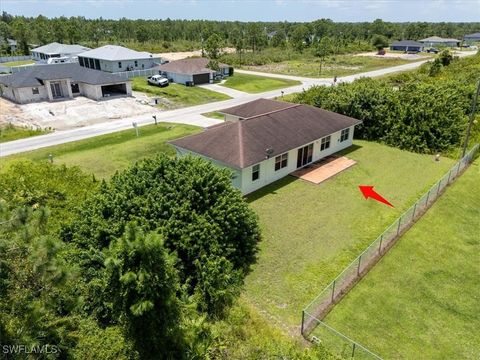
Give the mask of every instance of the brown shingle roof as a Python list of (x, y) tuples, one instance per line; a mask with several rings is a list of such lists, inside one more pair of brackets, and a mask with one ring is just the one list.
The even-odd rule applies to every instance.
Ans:
[[(265, 110), (261, 111), (264, 115), (254, 116), (247, 119), (234, 122), (227, 122), (221, 126), (215, 126), (207, 129), (202, 133), (196, 134), (169, 142), (175, 146), (200, 154), (228, 165), (241, 169), (263, 161), (266, 156), (266, 148), (274, 149), (269, 157), (273, 157), (316, 140), (351, 126), (361, 124), (359, 120), (311, 106), (303, 105), (295, 105), (262, 99), (264, 104), (272, 102), (277, 104), (269, 104), (269, 108), (276, 108), (269, 113), (265, 114)], [(263, 110), (257, 107), (258, 112)], [(283, 110), (278, 107), (285, 106)], [(252, 103), (246, 103), (246, 107)]]
[(263, 114), (270, 113), (274, 111), (281, 110), (294, 106), (298, 106), (298, 104), (286, 103), (287, 102), (274, 101), (266, 99), (261, 98), (241, 105), (221, 110), (218, 112), (222, 113), (236, 116), (243, 119)]
[[(207, 68), (208, 63), (210, 59), (202, 58), (187, 58), (189, 59), (184, 59), (173, 61), (163, 64), (158, 67), (161, 71), (176, 73), (181, 74), (187, 74), (191, 75), (208, 73), (215, 72), (211, 69)], [(228, 67), (228, 65), (220, 63), (219, 66), (222, 67)]]

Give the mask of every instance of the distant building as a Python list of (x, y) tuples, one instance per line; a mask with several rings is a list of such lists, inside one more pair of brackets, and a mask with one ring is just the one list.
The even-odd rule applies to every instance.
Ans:
[(220, 70), (218, 72), (207, 67), (209, 60), (205, 58), (189, 58), (187, 59), (178, 60), (163, 64), (158, 67), (160, 74), (164, 75), (169, 79), (176, 83), (185, 84), (199, 84), (212, 83), (216, 75), (219, 74), (223, 76), (228, 76), (233, 75), (233, 67), (226, 64), (219, 63)]
[(31, 50), (32, 59), (38, 62), (43, 63), (49, 63), (49, 59), (54, 58), (62, 58), (66, 62), (70, 62), (75, 61), (78, 54), (86, 51), (91, 49), (80, 45), (61, 44), (61, 43), (54, 42), (49, 44), (38, 47)]
[(12, 53), (16, 52), (18, 48), (17, 41), (13, 39), (9, 38), (5, 39), (0, 37), (0, 45), (4, 46), (4, 45), (8, 46), (10, 53)]
[(400, 41), (396, 41), (391, 44), (390, 49), (396, 51), (410, 51), (419, 52), (423, 51), (423, 45), (422, 43), (411, 40), (402, 40)]
[(225, 116), (226, 122), (207, 128), (204, 132), (168, 142), (175, 147), (177, 156), (193, 155), (202, 157), (221, 167), (230, 169), (233, 173), (232, 182), (243, 194), (248, 194), (284, 177), (300, 168), (306, 167), (312, 163), (335, 153), (352, 145), (355, 126), (363, 122), (356, 119), (308, 105), (294, 104), (264, 99), (260, 99), (221, 111)]
[(480, 42), (480, 32), (475, 33), (469, 34), (468, 34), (463, 37), (465, 38), (463, 38), (465, 42), (470, 43), (476, 42)]
[(67, 63), (69, 64), (47, 65), (31, 66), (26, 69), (11, 75), (0, 76), (0, 93), (3, 97), (20, 104), (42, 101), (53, 101), (70, 99), (76, 96), (81, 95), (96, 100), (108, 99), (117, 96), (127, 96), (131, 95), (131, 82), (117, 75), (80, 67), (78, 63)]
[(425, 47), (446, 46), (447, 47), (457, 47), (460, 45), (461, 41), (457, 39), (447, 38), (442, 38), (437, 36), (434, 36), (419, 40)]
[(161, 59), (147, 52), (140, 52), (120, 46), (112, 45), (106, 45), (101, 47), (81, 53), (78, 57), (80, 66), (88, 68), (110, 72), (122, 72), (127, 71), (149, 69), (161, 63)]

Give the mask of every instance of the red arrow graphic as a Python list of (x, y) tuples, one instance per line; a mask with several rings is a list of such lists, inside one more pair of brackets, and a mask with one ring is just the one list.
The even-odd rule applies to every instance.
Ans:
[(366, 199), (371, 198), (377, 201), (385, 204), (391, 207), (394, 207), (391, 203), (379, 194), (374, 190), (373, 191), (374, 186), (368, 186), (362, 185), (358, 187), (364, 196), (365, 198)]

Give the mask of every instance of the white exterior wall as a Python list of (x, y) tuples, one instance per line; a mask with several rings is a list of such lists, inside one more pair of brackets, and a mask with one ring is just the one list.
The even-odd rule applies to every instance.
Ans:
[(102, 94), (101, 87), (100, 85), (94, 85), (83, 83), (79, 83), (79, 86), (80, 94), (91, 99), (98, 100), (102, 99), (103, 98)]
[[(100, 64), (100, 70), (108, 72), (122, 72), (127, 71), (127, 68), (132, 68), (135, 70), (149, 69), (155, 66), (155, 63), (160, 63), (160, 58), (149, 58), (147, 59), (137, 59), (137, 66), (135, 66), (135, 60), (121, 60), (117, 61), (99, 60)], [(119, 61), (121, 63), (121, 67), (118, 66)], [(88, 59), (90, 58), (85, 58)]]
[(32, 87), (24, 88), (18, 88), (14, 90), (15, 94), (16, 94), (16, 98), (19, 103), (27, 103), (41, 101), (48, 100), (48, 94), (47, 90), (45, 86), (38, 86), (37, 89), (38, 87), (39, 94), (33, 94), (33, 89)]
[(162, 74), (168, 78), (169, 80), (172, 79), (174, 83), (180, 84), (184, 84), (188, 81), (193, 81), (193, 75), (175, 73), (171, 72), (163, 72), (162, 70)]
[(209, 161), (221, 168), (225, 168), (230, 170), (233, 174), (232, 182), (233, 186), (237, 188), (237, 189), (241, 189), (242, 173), (240, 169), (235, 169), (215, 160), (204, 156), (197, 153), (193, 152), (174, 146), (176, 151), (177, 157), (180, 157), (190, 155), (197, 156)]
[[(260, 165), (260, 178), (252, 182), (252, 168), (255, 164), (243, 169), (242, 172), (241, 190), (244, 195), (250, 193), (286, 176), (297, 169), (297, 161), (298, 149), (308, 145), (312, 143), (310, 142), (292, 150), (288, 151), (288, 162), (286, 167), (275, 172), (275, 156), (261, 162)], [(354, 126), (350, 127), (349, 138), (343, 142), (340, 142), (341, 131), (331, 134), (330, 148), (320, 151), (321, 139), (313, 140), (313, 149), (312, 162), (318, 161), (323, 158), (346, 148), (352, 145), (353, 138)]]

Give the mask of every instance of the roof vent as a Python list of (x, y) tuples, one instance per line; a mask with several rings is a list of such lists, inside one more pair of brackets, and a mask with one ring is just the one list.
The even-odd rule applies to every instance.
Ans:
[(266, 159), (270, 158), (270, 157), (274, 150), (272, 149), (274, 148), (267, 148), (265, 151), (266, 155)]

